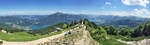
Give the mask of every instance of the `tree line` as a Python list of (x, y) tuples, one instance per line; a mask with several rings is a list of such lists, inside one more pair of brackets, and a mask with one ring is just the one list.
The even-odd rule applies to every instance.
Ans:
[(93, 38), (98, 41), (105, 40), (108, 38), (107, 35), (122, 36), (131, 37), (132, 38), (144, 36), (150, 36), (150, 21), (147, 21), (144, 25), (140, 24), (136, 27), (135, 28), (125, 27), (116, 28), (116, 27), (112, 25), (110, 26), (98, 26), (93, 22), (89, 22), (88, 19), (83, 19), (85, 20), (82, 20), (87, 27), (88, 30)]

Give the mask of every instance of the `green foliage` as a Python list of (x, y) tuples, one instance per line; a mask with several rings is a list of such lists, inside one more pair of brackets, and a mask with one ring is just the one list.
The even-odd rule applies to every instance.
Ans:
[(68, 27), (68, 25), (67, 24), (63, 24), (62, 28), (64, 29)]
[(73, 26), (77, 24), (78, 22), (75, 20), (73, 20), (70, 25), (71, 26)]
[(5, 30), (11, 33), (18, 32), (22, 32), (26, 30), (24, 30), (12, 28), (8, 28)]
[[(102, 26), (96, 26), (96, 24), (94, 23), (89, 22), (87, 19), (84, 19), (83, 21), (86, 26), (88, 26), (88, 28), (87, 28), (89, 31), (93, 39), (94, 39), (102, 44), (107, 45), (122, 45), (124, 44), (119, 42), (117, 43), (112, 43), (115, 42), (116, 39), (121, 39), (127, 41), (134, 41), (141, 40), (145, 38), (150, 38), (150, 37), (146, 37), (150, 35), (150, 21), (148, 22), (143, 26), (141, 24), (136, 27), (136, 28), (122, 27), (119, 29), (118, 29), (113, 26), (106, 26), (100, 27)], [(112, 36), (107, 36), (110, 35)]]
[[(104, 27), (99, 26), (99, 27), (95, 25), (97, 24), (89, 22), (86, 18), (84, 21), (83, 19), (84, 24), (89, 28), (86, 29), (88, 29), (93, 39), (94, 39), (99, 42), (101, 43), (99, 44), (106, 45), (124, 45), (126, 44), (116, 41), (116, 39), (121, 39), (127, 41), (136, 41), (141, 40), (146, 38), (150, 38), (150, 37), (146, 37), (150, 35), (150, 22), (147, 22), (143, 27), (141, 24), (139, 25), (135, 28), (123, 27), (119, 29), (118, 29), (113, 26), (102, 26)], [(112, 36), (109, 36), (110, 35)]]
[(119, 35), (120, 31), (116, 28), (114, 26), (110, 26), (107, 30), (107, 33), (113, 35)]
[(0, 30), (4, 30), (10, 33), (21, 32), (25, 32), (25, 30), (21, 29), (11, 28), (1, 27)]
[(96, 26), (96, 24), (92, 22), (90, 22), (86, 19), (84, 19), (83, 22), (87, 27), (87, 29), (88, 29), (90, 33), (93, 38), (94, 39), (98, 41), (106, 40), (107, 36), (107, 34), (106, 29), (105, 31), (103, 27), (100, 27)]
[(144, 25), (144, 29), (143, 32), (145, 36), (150, 36), (150, 21), (149, 21)]
[[(86, 19), (83, 20), (84, 24), (88, 27), (87, 28), (91, 35), (93, 39), (99, 42), (100, 42), (101, 45), (125, 45), (125, 44), (118, 41), (116, 41), (116, 38), (108, 36), (108, 34), (114, 35), (119, 35), (119, 33), (120, 31), (116, 28), (113, 26), (108, 27), (110, 26), (102, 26), (104, 27), (98, 26), (94, 23), (90, 22)], [(108, 32), (109, 32), (110, 33), (108, 33)], [(112, 39), (109, 39), (110, 38)]]
[(89, 21), (88, 19), (84, 19), (83, 22), (83, 24), (88, 25)]
[[(143, 27), (141, 24), (137, 26), (128, 38), (122, 38), (122, 40), (129, 41), (135, 41), (142, 40), (146, 38), (150, 38), (149, 35), (150, 37), (150, 21), (148, 21), (148, 23), (147, 21)], [(129, 29), (128, 28), (128, 30), (129, 30)], [(122, 32), (121, 31), (121, 33), (122, 33)]]
[(132, 34), (132, 35), (130, 36), (135, 37), (143, 36), (143, 31), (144, 27), (140, 24), (140, 25), (136, 27), (136, 28)]
[(94, 39), (98, 41), (106, 40), (107, 36), (107, 34), (105, 30), (101, 27), (99, 29), (95, 29), (94, 33), (91, 34)]
[(53, 27), (57, 27), (65, 29), (66, 28), (70, 25), (69, 24), (65, 22), (61, 22), (63, 23), (58, 23), (54, 25), (50, 26)]
[(94, 28), (98, 28), (98, 26), (93, 22), (89, 22), (89, 20), (87, 19), (83, 19), (85, 20), (81, 20), (80, 23), (84, 22), (83, 23), (84, 25)]
[(4, 42), (2, 41), (0, 41), (0, 45)]
[(124, 27), (120, 29), (120, 35), (125, 36), (130, 36), (131, 35), (133, 31), (129, 28), (128, 27)]

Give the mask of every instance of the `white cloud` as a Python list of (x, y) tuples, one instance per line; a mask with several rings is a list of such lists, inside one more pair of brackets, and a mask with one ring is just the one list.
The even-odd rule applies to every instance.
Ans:
[(109, 7), (112, 8), (118, 8), (115, 6), (111, 6), (113, 7)]
[[(108, 15), (121, 16), (136, 16), (141, 17), (150, 18), (150, 11), (148, 9), (142, 8), (144, 9), (135, 9), (132, 11), (105, 11), (101, 12), (103, 11), (99, 12), (91, 12), (87, 10), (77, 11), (65, 11), (67, 12), (64, 11), (60, 11), (64, 13), (78, 14), (83, 14), (96, 15)], [(0, 15), (48, 15), (56, 12), (58, 11), (10, 11), (6, 12), (2, 11), (4, 12), (0, 12)]]
[(108, 15), (121, 16), (135, 16), (139, 17), (150, 18), (150, 11), (146, 9), (135, 9), (132, 11), (113, 11), (99, 12), (92, 12), (86, 11), (82, 11), (79, 13), (83, 14), (96, 15)]
[(145, 9), (134, 9), (136, 15), (140, 15), (146, 17), (150, 17), (150, 11), (144, 8)]
[(2, 11), (1, 13), (0, 11), (0, 15), (47, 15), (55, 12), (49, 11), (5, 11), (7, 12)]
[(122, 11), (111, 11), (107, 12), (109, 11), (103, 12), (94, 12), (82, 11), (81, 14), (85, 14), (96, 15), (108, 15), (121, 16), (136, 16), (134, 15), (130, 12)]
[(139, 5), (144, 7), (148, 6), (146, 5), (149, 4), (149, 0), (122, 0), (122, 3), (126, 5)]
[(111, 5), (111, 2), (105, 2), (106, 5)]

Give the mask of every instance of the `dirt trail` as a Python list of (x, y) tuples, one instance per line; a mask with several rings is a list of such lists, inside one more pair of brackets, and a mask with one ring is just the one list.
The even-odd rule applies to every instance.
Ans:
[(39, 45), (99, 45), (99, 43), (97, 42), (91, 37), (89, 32), (88, 31), (87, 29), (86, 31), (86, 26), (81, 24), (82, 25), (77, 25), (72, 29), (72, 33), (73, 34), (69, 35), (59, 38), (52, 40), (49, 41), (41, 44)]
[[(46, 42), (49, 42), (51, 40), (52, 41), (53, 40), (64, 36), (66, 32), (56, 35), (44, 38), (43, 38), (36, 40), (24, 42), (13, 42), (3, 41), (3, 44), (1, 45), (36, 45), (44, 43), (43, 44)], [(82, 25), (78, 25), (80, 24), (76, 25), (76, 28), (74, 28), (71, 30), (77, 30), (82, 31), (83, 35), (83, 37), (81, 36), (83, 39), (79, 40), (75, 42), (76, 44), (77, 45), (90, 45), (88, 44), (92, 45), (93, 45), (93, 44), (89, 44), (91, 43), (95, 43), (94, 44), (95, 45), (97, 45), (99, 44), (94, 42), (96, 41), (92, 40), (92, 36), (91, 38), (89, 33), (88, 32), (87, 30), (86, 32), (86, 26)], [(83, 28), (78, 28), (81, 27)], [(73, 32), (74, 32), (75, 31), (73, 31)]]
[(55, 38), (63, 37), (64, 36), (66, 32), (63, 32), (63, 33), (56, 35), (44, 38), (43, 38), (36, 40), (24, 42), (13, 42), (3, 41), (3, 44), (1, 45), (36, 45), (41, 43), (48, 42), (50, 40), (57, 39)]
[(3, 44), (1, 45), (37, 45), (37, 44), (46, 42), (50, 40), (58, 38), (64, 36), (65, 32), (57, 35), (56, 35), (44, 38), (43, 38), (36, 40), (24, 42), (13, 42), (3, 41)]

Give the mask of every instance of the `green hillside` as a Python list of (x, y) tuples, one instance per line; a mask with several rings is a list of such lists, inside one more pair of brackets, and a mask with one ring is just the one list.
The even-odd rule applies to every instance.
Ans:
[[(3, 29), (4, 30), (10, 33), (11, 34), (0, 32), (0, 39), (8, 41), (28, 41), (35, 40), (46, 37), (58, 34), (59, 34), (63, 31), (55, 32), (53, 31), (57, 31), (55, 27), (59, 27), (64, 29), (68, 28), (66, 26), (69, 24), (65, 23), (59, 23), (61, 24), (56, 24), (52, 26), (49, 26), (49, 27), (37, 30), (30, 30), (32, 31), (28, 30), (30, 31), (25, 30), (21, 30), (12, 28), (1, 28), (1, 31)], [(55, 33), (50, 33), (53, 32)]]
[(37, 35), (35, 36), (31, 34), (29, 34), (25, 32), (17, 32), (9, 34), (4, 33), (0, 32), (0, 39), (8, 41), (28, 41), (35, 40), (46, 37), (58, 34), (62, 33), (60, 32), (53, 33), (42, 35)]
[(150, 38), (150, 30), (149, 32), (150, 28), (149, 30), (150, 26), (150, 22), (148, 21), (149, 22), (145, 23), (145, 25), (142, 25), (140, 24), (135, 28), (124, 27), (116, 28), (112, 25), (113, 26), (97, 26), (95, 23), (91, 22), (90, 23), (87, 19), (83, 19), (85, 20), (82, 20), (87, 27), (87, 29), (88, 29), (90, 33), (93, 38), (94, 39), (99, 42), (101, 43), (99, 44), (106, 45), (125, 45), (125, 44), (118, 41), (116, 40), (121, 39), (127, 41), (135, 41), (142, 40), (146, 38)]

